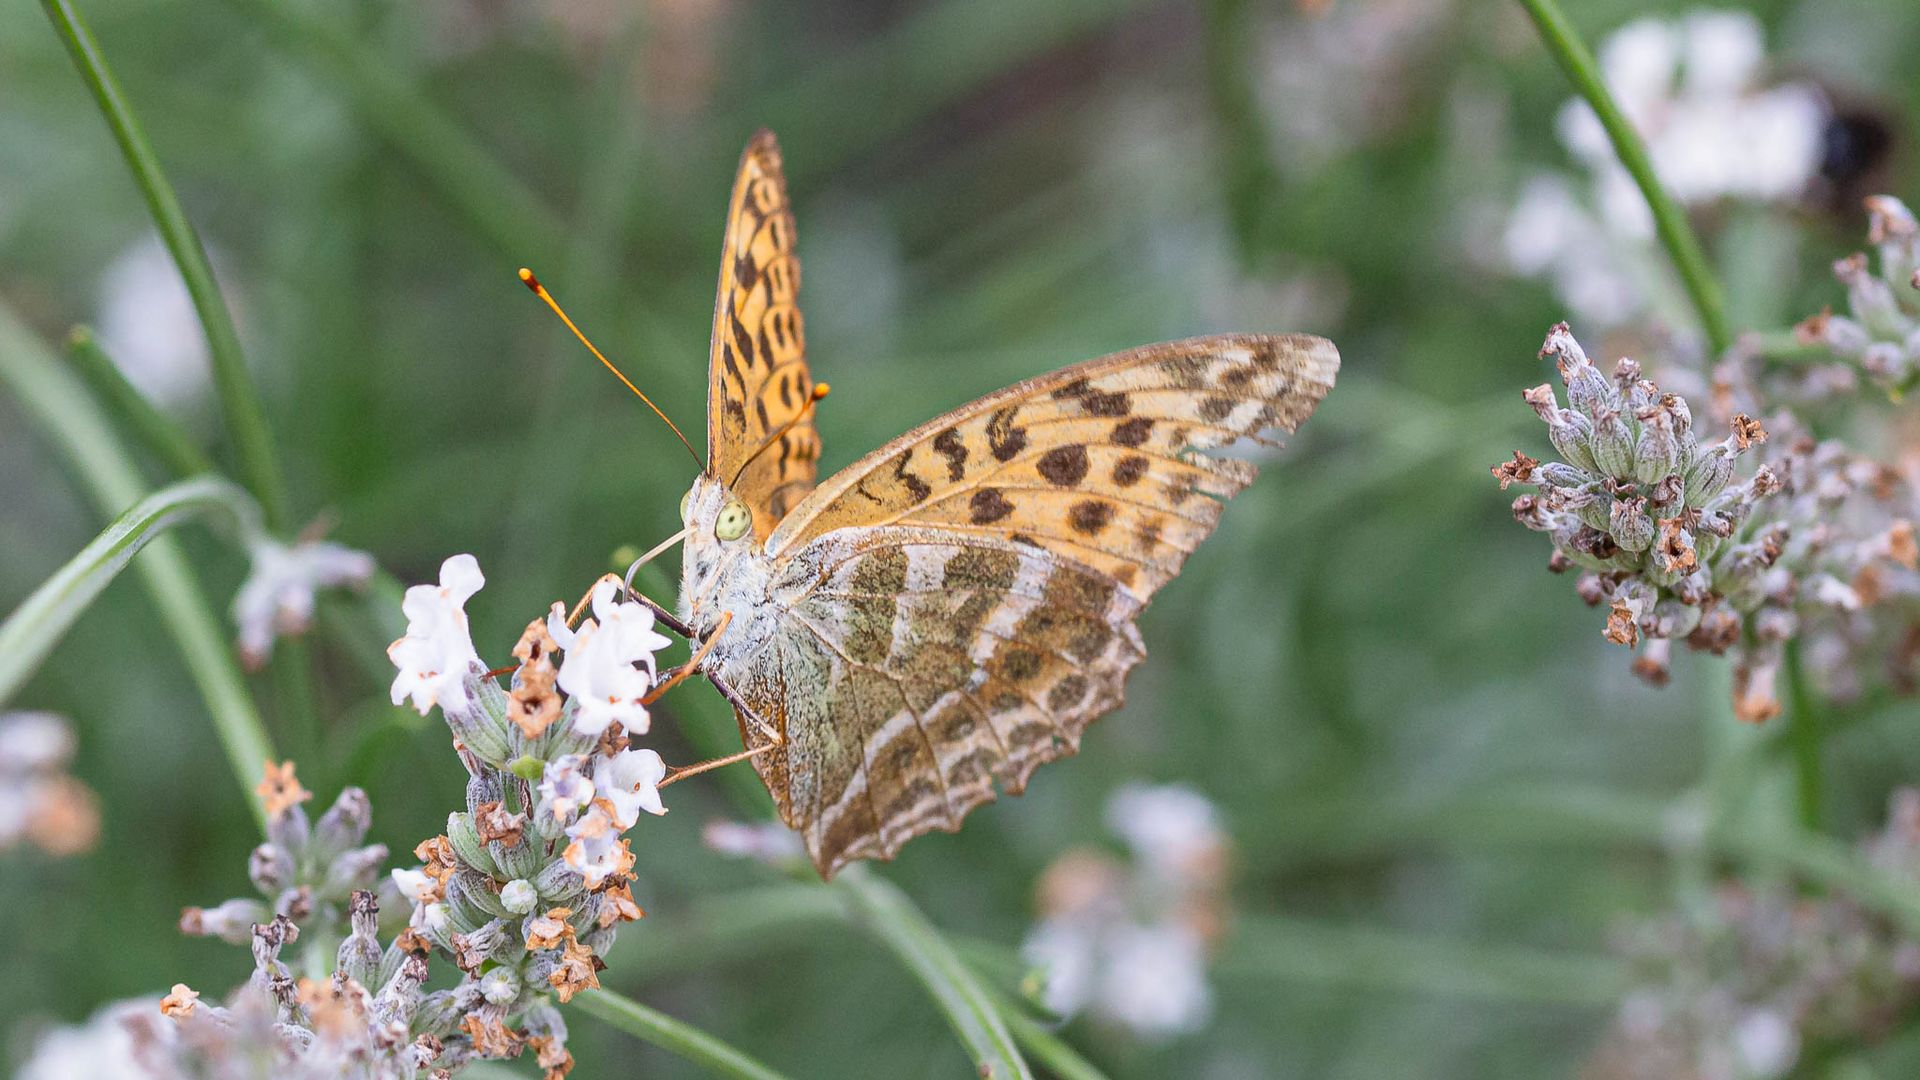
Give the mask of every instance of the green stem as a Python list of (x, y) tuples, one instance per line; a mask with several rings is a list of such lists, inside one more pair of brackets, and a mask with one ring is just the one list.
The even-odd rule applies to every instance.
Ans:
[(855, 920), (875, 934), (913, 973), (928, 990), (972, 1056), (984, 1080), (1007, 1080), (1032, 1076), (990, 992), (904, 893), (860, 864), (842, 870), (832, 885), (841, 892)]
[(214, 472), (214, 464), (174, 421), (159, 410), (129, 382), (119, 368), (105, 352), (89, 327), (77, 326), (70, 332), (67, 357), (93, 393), (115, 416), (124, 421), (141, 443), (158, 457), (176, 479)]
[(1731, 345), (1733, 337), (1718, 284), (1710, 272), (1704, 252), (1682, 209), (1662, 187), (1640, 138), (1608, 92), (1593, 55), (1564, 14), (1557, 0), (1518, 0), (1535, 23), (1547, 47), (1578, 93), (1589, 103), (1607, 132), (1616, 154), (1647, 200), (1659, 237), (1668, 252), (1695, 308), (1712, 351), (1717, 355)]
[[(0, 305), (0, 377), (72, 463), (84, 487), (104, 515), (117, 515), (145, 497), (144, 485), (116, 431), (73, 373), (7, 308)], [(171, 536), (153, 540), (135, 568), (141, 575), (206, 704), (230, 764), (244, 792), (253, 788), (264, 762), (275, 754), (236, 664), (228, 640), (185, 556)], [(258, 799), (246, 799), (263, 830), (266, 816)]]
[(738, 1077), (748, 1080), (780, 1080), (782, 1075), (740, 1050), (706, 1032), (614, 992), (600, 989), (584, 991), (572, 1000), (572, 1005), (637, 1038), (671, 1052), (719, 1076)]
[(1823, 758), (1822, 747), (1826, 727), (1808, 686), (1798, 640), (1786, 643), (1782, 675), (1785, 685), (1785, 711), (1794, 764), (1796, 799), (1799, 822), (1805, 829), (1817, 831), (1822, 827), (1824, 793), (1822, 775)]
[(87, 25), (69, 0), (41, 0), (43, 7), (99, 107), (135, 178), (162, 238), (177, 264), (207, 338), (214, 379), (243, 479), (261, 504), (270, 528), (285, 528), (289, 514), (285, 487), (261, 403), (245, 364), (234, 323), (216, 282), (200, 239), (186, 216), (148, 140)]
[(210, 475), (181, 482), (152, 494), (129, 509), (22, 602), (0, 625), (0, 705), (8, 700), (94, 600), (147, 545), (163, 536), (169, 528), (198, 516), (224, 512), (242, 519), (258, 514), (252, 499), (233, 484)]
[(1050, 1073), (1062, 1080), (1106, 1080), (1106, 1075), (1056, 1034), (1003, 995), (996, 993), (992, 996), (999, 1004), (1006, 1022), (1019, 1046)]

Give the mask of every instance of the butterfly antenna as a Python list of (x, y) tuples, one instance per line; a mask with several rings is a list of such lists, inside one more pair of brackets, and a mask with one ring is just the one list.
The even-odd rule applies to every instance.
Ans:
[(584, 346), (634, 394), (668, 426), (704, 472), (705, 464), (682, 432), (650, 398), (636, 387), (584, 334), (530, 269), (522, 267), (518, 272), (519, 279), (550, 308)]
[(816, 403), (828, 395), (830, 388), (824, 381), (814, 384), (808, 400), (794, 416), (765, 439), (759, 447), (743, 461), (728, 484), (730, 488), (738, 483), (748, 466), (792, 429), (810, 415)]

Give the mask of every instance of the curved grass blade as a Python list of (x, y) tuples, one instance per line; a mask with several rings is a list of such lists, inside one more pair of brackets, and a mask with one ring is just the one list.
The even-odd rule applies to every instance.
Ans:
[(705, 1069), (714, 1075), (752, 1080), (782, 1080), (782, 1075), (740, 1050), (708, 1033), (617, 993), (596, 988), (576, 995), (571, 1004), (628, 1034), (673, 1053)]
[[(146, 555), (133, 569), (141, 575), (203, 698), (242, 792), (250, 791), (265, 760), (275, 755), (220, 624), (198, 580), (173, 537), (162, 536), (149, 543)], [(71, 461), (87, 493), (104, 514), (116, 514), (141, 500), (146, 491), (123, 442), (75, 375), (52, 356), (49, 349), (5, 306), (0, 304), (0, 381), (8, 385), (50, 438)], [(262, 829), (266, 821), (261, 801), (245, 798)]]
[(0, 625), (0, 705), (8, 701), (100, 593), (124, 570), (138, 552), (178, 523), (218, 512), (244, 518), (257, 513), (254, 502), (234, 484), (215, 476), (203, 476), (176, 483), (145, 498), (124, 513), (22, 602)]
[(978, 1066), (983, 1080), (1031, 1079), (1032, 1075), (992, 995), (939, 932), (898, 888), (868, 871), (865, 866), (857, 865), (842, 870), (833, 883), (848, 903), (855, 921), (871, 930), (908, 967), (930, 993)]

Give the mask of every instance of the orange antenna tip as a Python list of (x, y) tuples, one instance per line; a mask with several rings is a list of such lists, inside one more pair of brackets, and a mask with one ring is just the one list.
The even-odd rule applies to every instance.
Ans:
[(704, 472), (705, 464), (681, 431), (651, 399), (641, 391), (590, 341), (528, 268), (523, 267), (517, 272), (520, 278), (539, 299), (543, 301), (589, 352), (617, 378), (669, 427)]
[(819, 382), (814, 384), (811, 395), (812, 400), (816, 402), (828, 396), (830, 389), (829, 383)]

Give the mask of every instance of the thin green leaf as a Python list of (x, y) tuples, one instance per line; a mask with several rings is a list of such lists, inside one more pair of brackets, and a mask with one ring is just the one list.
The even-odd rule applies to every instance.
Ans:
[[(251, 790), (265, 761), (276, 755), (240, 673), (226, 635), (189, 564), (173, 538), (163, 536), (151, 542), (136, 565), (205, 702), (242, 792)], [(68, 456), (88, 494), (105, 515), (116, 515), (147, 494), (123, 442), (75, 375), (6, 307), (0, 304), (0, 381), (9, 386), (44, 432)], [(264, 809), (257, 799), (247, 798), (248, 805), (264, 830)]]
[(119, 419), (124, 422), (145, 447), (159, 457), (177, 480), (214, 471), (215, 466), (177, 423), (158, 409), (131, 383), (101, 347), (90, 328), (76, 326), (69, 336), (68, 358), (93, 393)]
[(233, 320), (214, 277), (201, 240), (185, 214), (141, 126), (86, 23), (69, 0), (42, 0), (42, 5), (107, 122), (145, 200), (161, 236), (178, 267), (207, 338), (214, 380), (245, 483), (260, 501), (270, 527), (284, 527), (289, 513), (286, 491), (262, 405), (244, 361)]
[(748, 1080), (780, 1080), (782, 1075), (746, 1053), (708, 1033), (617, 993), (601, 989), (585, 991), (573, 998), (572, 1005), (637, 1038), (671, 1052), (719, 1076), (738, 1077)]
[(987, 1080), (1009, 1080), (1032, 1075), (993, 996), (950, 945), (902, 891), (859, 864), (843, 869), (832, 883), (843, 895), (855, 920), (875, 934), (927, 988)]
[(233, 484), (214, 476), (203, 476), (174, 484), (145, 498), (124, 513), (22, 602), (0, 625), (0, 705), (7, 701), (91, 604), (143, 548), (178, 523), (218, 512), (244, 518), (257, 512), (251, 498)]

